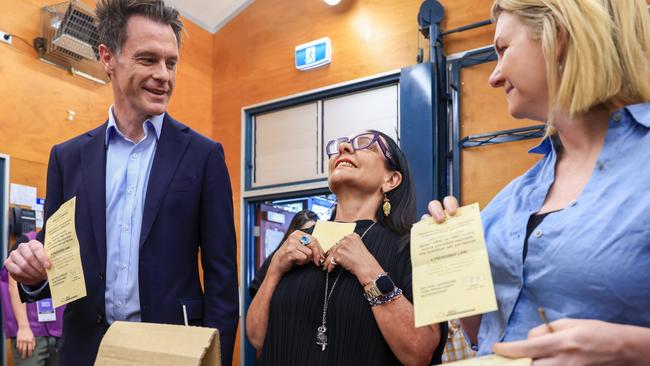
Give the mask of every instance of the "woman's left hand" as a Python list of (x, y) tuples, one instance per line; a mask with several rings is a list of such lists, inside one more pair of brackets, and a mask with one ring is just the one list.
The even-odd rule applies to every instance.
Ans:
[(375, 258), (368, 250), (358, 234), (351, 233), (340, 239), (336, 245), (328, 251), (325, 264), (325, 268), (329, 273), (337, 266), (341, 266), (355, 275), (361, 283), (365, 283), (371, 281), (379, 274), (383, 272), (383, 270)]
[(626, 334), (626, 326), (597, 320), (563, 319), (550, 323), (553, 333), (545, 324), (532, 329), (527, 340), (502, 343), (498, 343), (493, 346), (493, 351), (500, 355), (513, 358), (534, 358), (533, 366), (570, 365), (619, 365), (628, 364), (624, 357), (624, 338)]

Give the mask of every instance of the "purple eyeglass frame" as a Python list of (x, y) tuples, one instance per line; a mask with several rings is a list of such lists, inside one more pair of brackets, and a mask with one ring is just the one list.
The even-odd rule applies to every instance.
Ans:
[[(326, 146), (326, 152), (329, 159), (334, 155), (338, 155), (338, 145), (341, 143), (349, 143), (355, 151), (359, 150), (368, 149), (376, 142), (377, 142), (383, 154), (389, 163), (394, 165), (394, 161), (392, 155), (389, 150), (385, 143), (381, 140), (379, 133), (375, 132), (365, 132), (355, 136), (351, 138), (345, 137), (340, 137), (335, 139), (328, 142)], [(373, 135), (372, 139), (368, 145), (363, 147), (357, 147), (355, 142), (359, 137), (368, 135)], [(335, 153), (330, 153), (330, 147), (336, 143), (337, 148)]]

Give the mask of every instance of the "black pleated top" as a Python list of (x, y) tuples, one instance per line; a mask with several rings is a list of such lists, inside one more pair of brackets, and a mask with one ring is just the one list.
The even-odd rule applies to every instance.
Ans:
[[(325, 351), (316, 342), (317, 328), (321, 325), (325, 292), (326, 272), (311, 263), (302, 266), (296, 266), (285, 274), (272, 296), (265, 340), (257, 365), (356, 365), (396, 365), (400, 364), (383, 337), (368, 303), (364, 298), (362, 286), (351, 272), (343, 270), (330, 300), (327, 313), (327, 332), (328, 344)], [(370, 252), (403, 292), (403, 296), (412, 302), (412, 270), (408, 237), (401, 239), (397, 233), (377, 223), (366, 234), (363, 241)], [(250, 295), (254, 297), (265, 276), (272, 257), (271, 255), (259, 270), (249, 289)], [(439, 364), (446, 340), (448, 326), (443, 323), (440, 342), (431, 360), (431, 364)], [(360, 235), (373, 223), (369, 220), (357, 221), (355, 232)], [(338, 273), (339, 267), (329, 274), (330, 289)]]

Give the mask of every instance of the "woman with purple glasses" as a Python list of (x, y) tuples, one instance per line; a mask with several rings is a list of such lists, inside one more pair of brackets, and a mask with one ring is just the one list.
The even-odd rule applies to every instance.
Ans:
[(328, 142), (326, 150), (329, 157), (328, 183), (338, 202), (332, 218), (335, 222), (356, 222), (354, 233), (347, 235), (325, 254), (310, 230), (295, 231), (263, 265), (249, 289), (253, 299), (246, 320), (248, 338), (257, 351), (259, 365), (426, 365), (439, 363), (447, 332), (443, 325), (414, 328), (409, 237), (410, 227), (416, 220), (414, 187), (406, 159), (396, 143), (389, 137), (377, 131), (368, 131), (352, 137), (342, 137)]

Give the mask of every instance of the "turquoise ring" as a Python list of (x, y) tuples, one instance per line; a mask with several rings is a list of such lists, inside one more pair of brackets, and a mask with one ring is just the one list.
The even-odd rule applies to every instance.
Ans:
[(302, 235), (299, 240), (301, 244), (306, 246), (307, 245), (311, 244), (312, 240), (311, 239), (308, 235)]

